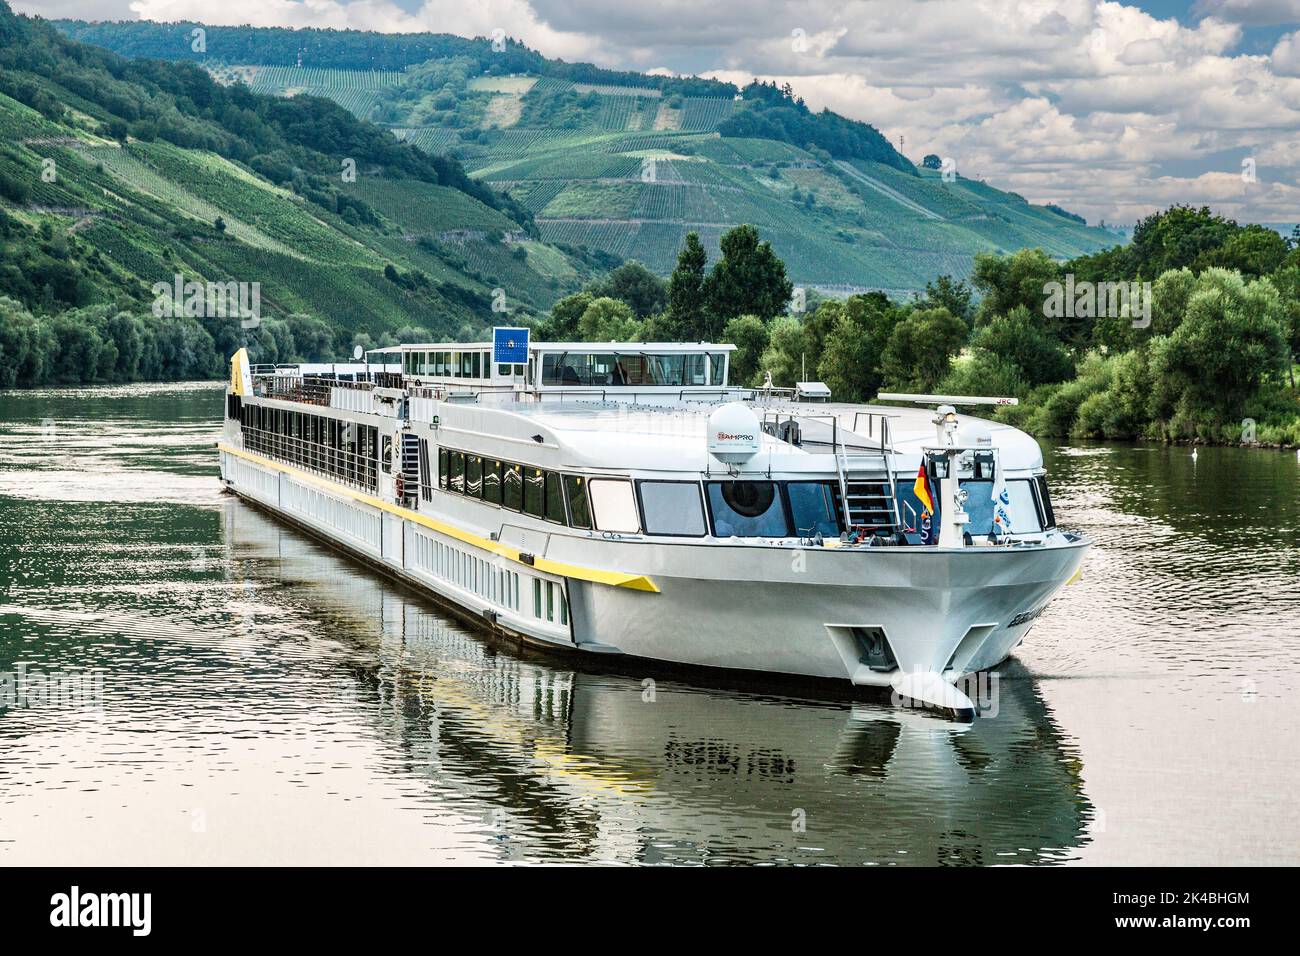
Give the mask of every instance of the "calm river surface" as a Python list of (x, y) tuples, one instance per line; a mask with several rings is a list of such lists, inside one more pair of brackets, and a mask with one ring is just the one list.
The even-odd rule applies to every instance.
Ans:
[[(1062, 446), (1046, 449), (1059, 523), (1096, 539), (1082, 579), (1064, 591), (998, 675), (997, 714), (966, 729), (887, 705), (707, 688), (660, 680), (653, 702), (643, 701), (642, 681), (517, 654), (450, 622), (429, 602), (218, 491), (213, 448), (223, 403), (220, 386), (202, 384), (0, 393), (0, 676), (27, 674), (28, 699), (0, 709), (0, 864), (362, 864), (535, 862), (872, 864), (1187, 864), (1300, 862), (1300, 752), (1295, 715), (1300, 686), (1300, 464), (1293, 453), (1187, 448)], [(49, 674), (76, 681), (48, 699)]]

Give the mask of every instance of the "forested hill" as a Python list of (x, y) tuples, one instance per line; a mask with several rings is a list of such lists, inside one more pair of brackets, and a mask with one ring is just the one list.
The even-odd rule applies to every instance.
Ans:
[[(448, 34), (388, 34), (350, 30), (231, 27), (211, 26), (193, 22), (159, 23), (148, 21), (94, 22), (59, 20), (54, 24), (74, 39), (104, 47), (130, 57), (271, 66), (304, 65), (359, 71), (401, 71), (434, 60), (458, 60), (472, 65), (474, 74), (492, 76), (531, 75), (575, 83), (622, 87), (673, 96), (736, 98), (742, 93), (732, 84), (708, 78), (663, 76), (600, 68), (590, 64), (548, 59), (509, 37), (468, 39)], [(774, 112), (755, 123), (759, 109), (753, 109), (734, 135), (764, 135), (801, 145), (816, 143), (838, 158), (869, 159), (911, 172), (912, 166), (874, 127), (829, 113), (813, 114), (800, 101), (781, 97), (775, 87), (764, 88), (757, 84), (745, 90), (744, 99), (765, 110), (784, 110), (784, 116)]]
[[(196, 22), (96, 21), (55, 20), (54, 24), (73, 39), (112, 49), (126, 56), (202, 63), (214, 59), (224, 62), (272, 65), (310, 64), (360, 70), (402, 70), (431, 60), (455, 58), (473, 59), (481, 72), (499, 75), (530, 73), (578, 82), (614, 83), (652, 87), (662, 91), (705, 96), (733, 95), (735, 87), (721, 81), (697, 77), (677, 78), (603, 69), (590, 64), (548, 59), (511, 38), (503, 37), (494, 46), (492, 38), (466, 38), (449, 34), (419, 33), (390, 34), (363, 31), (308, 28), (261, 28), (204, 25)], [(193, 30), (203, 29), (204, 43), (195, 45)]]
[[(240, 84), (220, 84), (198, 65), (129, 58), (69, 39), (42, 20), (18, 17), (0, 0), (0, 385), (212, 375), (244, 336), (260, 361), (339, 356), (358, 343), (394, 341), (397, 337), (478, 339), (504, 308), (514, 321), (543, 313), (557, 297), (608, 271), (616, 259), (542, 243), (528, 210), (482, 180), (469, 177), (455, 157), (428, 153), (324, 98), (263, 96)], [(184, 282), (258, 284), (262, 324), (251, 332), (231, 318), (197, 315), (160, 319), (156, 284), (174, 285), (177, 275)]]
[(542, 241), (641, 262), (661, 276), (670, 273), (690, 231), (698, 234), (711, 261), (718, 259), (721, 234), (740, 224), (753, 224), (783, 258), (795, 283), (835, 295), (872, 288), (909, 296), (941, 274), (970, 275), (976, 254), (1036, 247), (1061, 260), (1114, 245), (1115, 237), (1054, 205), (1035, 205), (983, 182), (914, 166), (874, 127), (827, 111), (813, 112), (791, 87), (753, 81), (742, 88), (710, 79), (648, 75), (551, 60), (511, 40), (469, 39), (431, 34), (399, 35), (351, 31), (208, 27), (192, 24), (58, 22), (67, 34), (126, 54), (200, 63), (222, 82), (287, 97), (306, 95), (328, 98), (433, 155), (455, 158), (473, 178), (513, 198), (532, 215)]

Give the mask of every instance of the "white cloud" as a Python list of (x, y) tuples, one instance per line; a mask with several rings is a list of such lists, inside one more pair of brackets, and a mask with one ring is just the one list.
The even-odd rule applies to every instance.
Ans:
[(1300, 76), (1300, 30), (1280, 38), (1273, 51), (1270, 58), (1275, 71), (1281, 74)]

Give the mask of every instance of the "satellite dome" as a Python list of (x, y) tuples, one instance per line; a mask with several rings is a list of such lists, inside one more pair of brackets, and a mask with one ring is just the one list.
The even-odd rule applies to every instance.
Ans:
[(720, 407), (709, 416), (707, 446), (709, 453), (722, 462), (728, 464), (743, 464), (760, 451), (762, 430), (758, 418), (748, 406), (739, 402), (731, 402)]

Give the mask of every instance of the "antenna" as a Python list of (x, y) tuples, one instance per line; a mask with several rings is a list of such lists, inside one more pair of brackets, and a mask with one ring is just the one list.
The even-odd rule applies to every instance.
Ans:
[(1015, 406), (1019, 404), (1019, 399), (1012, 397), (980, 397), (882, 392), (877, 394), (877, 401), (889, 401), (915, 403), (934, 405), (978, 405)]

